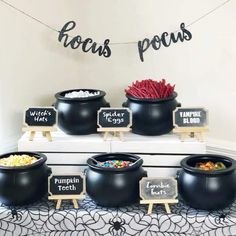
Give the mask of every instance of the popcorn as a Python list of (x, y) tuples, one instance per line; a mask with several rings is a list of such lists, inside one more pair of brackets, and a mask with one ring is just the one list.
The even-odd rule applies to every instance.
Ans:
[(78, 90), (80, 91), (75, 91), (67, 93), (65, 95), (66, 98), (83, 98), (95, 96), (99, 95), (100, 93), (99, 91), (91, 92), (90, 92), (86, 90)]
[(21, 166), (30, 165), (36, 162), (37, 161), (39, 160), (35, 157), (23, 154), (24, 155), (10, 155), (9, 157), (3, 158), (0, 159), (0, 166), (6, 166), (10, 167)]

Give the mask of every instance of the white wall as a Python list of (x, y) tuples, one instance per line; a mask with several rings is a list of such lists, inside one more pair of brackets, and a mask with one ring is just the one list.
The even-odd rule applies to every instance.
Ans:
[[(4, 150), (15, 144), (21, 133), (23, 108), (34, 105), (48, 105), (54, 101), (54, 94), (59, 91), (71, 88), (98, 88), (107, 91), (107, 99), (112, 105), (119, 106), (125, 99), (124, 88), (133, 81), (148, 78), (159, 79), (163, 77), (172, 83), (176, 83), (176, 90), (179, 94), (178, 99), (184, 106), (203, 106), (209, 109), (210, 115), (210, 129), (209, 138), (215, 140), (223, 140), (234, 145), (236, 141), (236, 111), (235, 107), (236, 95), (236, 74), (235, 70), (236, 58), (236, 45), (235, 41), (236, 33), (235, 20), (236, 1), (232, 1), (225, 6), (189, 28), (193, 35), (193, 40), (172, 45), (168, 48), (161, 48), (158, 52), (150, 49), (145, 54), (145, 63), (140, 62), (138, 56), (137, 45), (117, 45), (112, 47), (112, 57), (107, 59), (90, 53), (85, 54), (78, 49), (65, 48), (57, 40), (58, 34), (53, 32), (13, 10), (5, 6), (0, 2), (0, 99), (0, 150)], [(151, 37), (155, 34), (178, 29), (181, 22), (189, 23), (224, 1), (222, 0), (182, 0), (178, 1), (164, 0), (99, 0), (89, 0), (85, 1), (79, 0), (44, 0), (38, 1), (13, 0), (8, 1), (59, 30), (68, 20), (74, 20), (77, 24), (74, 34), (79, 33), (83, 38), (91, 37), (98, 42), (102, 42), (106, 38), (110, 38), (114, 42), (137, 41), (146, 37)]]

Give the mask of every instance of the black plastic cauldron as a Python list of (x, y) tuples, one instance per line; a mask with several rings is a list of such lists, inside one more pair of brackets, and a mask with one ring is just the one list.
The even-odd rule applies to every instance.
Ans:
[[(100, 90), (86, 89), (74, 89), (60, 92), (55, 95), (56, 99), (55, 107), (58, 111), (58, 125), (61, 130), (68, 134), (75, 135), (83, 135), (95, 133), (97, 132), (97, 111), (102, 107), (108, 107), (111, 105), (105, 101), (104, 97), (106, 94), (105, 92)], [(100, 91), (100, 94), (95, 96), (80, 98), (69, 98), (65, 97), (65, 94), (75, 91), (82, 91), (96, 92)]]
[(45, 155), (40, 153), (28, 152), (13, 152), (11, 153), (7, 153), (0, 156), (0, 158), (5, 158), (11, 155), (20, 155), (24, 154), (28, 155), (33, 156), (39, 159), (38, 161), (30, 165), (15, 167), (0, 166), (0, 202), (6, 205), (23, 205), (31, 203), (40, 199), (48, 192), (48, 177), (51, 173), (51, 169), (45, 163), (47, 159)]
[[(204, 154), (202, 155), (194, 155), (187, 157), (181, 161), (181, 165), (183, 169), (177, 174), (178, 184), (179, 193), (184, 201), (189, 205), (196, 209), (211, 210), (216, 210), (224, 208), (228, 206), (234, 202), (236, 195), (236, 175), (235, 171), (236, 167), (236, 164), (234, 160), (228, 157), (217, 155)], [(195, 168), (196, 163), (201, 162), (208, 162), (206, 161), (219, 162), (223, 162), (227, 169), (208, 171), (202, 170)]]
[(132, 132), (137, 134), (144, 135), (160, 135), (168, 133), (173, 129), (173, 112), (176, 108), (176, 107), (181, 105), (176, 101), (177, 93), (175, 92), (171, 97), (160, 99), (156, 99), (136, 98), (132, 96), (126, 94), (127, 101), (122, 105), (131, 109), (133, 118)]
[[(139, 182), (142, 177), (146, 177), (147, 173), (142, 167), (143, 160), (139, 157), (135, 155), (122, 153), (108, 153), (94, 156), (93, 158), (89, 158), (87, 162), (88, 166), (86, 173), (86, 189), (89, 196), (99, 205), (109, 207), (113, 207), (129, 205), (138, 202), (139, 198)], [(130, 161), (134, 163), (130, 166), (125, 167), (120, 169), (102, 167), (97, 165), (95, 161), (100, 161), (102, 162), (107, 160), (121, 160)]]

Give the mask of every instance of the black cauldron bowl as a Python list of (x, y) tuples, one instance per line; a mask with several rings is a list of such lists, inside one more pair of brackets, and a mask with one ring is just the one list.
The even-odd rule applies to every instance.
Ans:
[[(235, 171), (236, 167), (236, 163), (235, 160), (225, 156), (209, 154), (202, 154), (200, 155), (194, 155), (184, 158), (181, 163), (182, 170), (177, 173), (178, 185), (179, 193), (182, 198), (186, 203), (192, 207), (197, 209), (210, 210), (215, 210), (222, 209), (229, 206), (234, 202), (236, 195), (236, 175)], [(201, 162), (208, 162), (206, 161), (219, 162), (223, 162), (227, 169), (208, 171), (202, 170), (195, 168), (196, 163)]]
[(132, 132), (141, 135), (151, 135), (149, 136), (157, 135), (161, 135), (169, 133), (173, 128), (173, 111), (178, 107), (182, 105), (176, 101), (177, 93), (174, 91), (173, 95), (167, 98), (156, 99), (138, 98), (131, 96), (126, 94), (127, 101), (122, 104), (123, 107), (128, 107), (132, 112), (133, 123), (132, 126)]
[[(142, 167), (143, 160), (139, 157), (135, 155), (131, 154), (123, 153), (109, 153), (107, 154), (102, 154), (94, 156), (87, 161), (88, 167), (86, 171), (86, 189), (88, 194), (98, 205), (106, 207), (114, 207), (130, 205), (139, 202), (139, 182), (142, 178), (147, 176), (147, 173)], [(102, 162), (108, 160), (120, 160), (129, 161), (133, 162), (133, 165), (122, 168), (107, 168), (96, 165), (96, 161), (100, 161)]]
[[(95, 133), (97, 132), (97, 111), (102, 107), (110, 107), (110, 104), (106, 102), (105, 97), (106, 93), (103, 91), (95, 89), (74, 89), (70, 90), (59, 92), (55, 95), (56, 99), (55, 106), (58, 112), (58, 125), (61, 130), (68, 134), (73, 135), (85, 135)], [(80, 98), (69, 98), (65, 97), (65, 94), (75, 91), (80, 91), (80, 90), (84, 91), (95, 92), (100, 92), (100, 94), (95, 96)]]
[(0, 202), (6, 205), (14, 205), (12, 206), (20, 205), (24, 205), (32, 203), (40, 199), (45, 196), (48, 191), (48, 177), (51, 173), (51, 168), (47, 167), (46, 162), (47, 158), (44, 154), (33, 152), (12, 152), (1, 155), (0, 154), (0, 158), (5, 158), (11, 155), (22, 155), (24, 154), (36, 157), (39, 160), (34, 163), (30, 165), (15, 167), (0, 166)]

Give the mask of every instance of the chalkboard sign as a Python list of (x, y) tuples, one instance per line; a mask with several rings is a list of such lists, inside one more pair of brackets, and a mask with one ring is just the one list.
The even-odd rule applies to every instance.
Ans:
[(32, 108), (29, 108), (25, 111), (25, 115), (24, 120), (26, 125), (29, 126), (54, 126), (57, 122), (57, 112), (54, 107), (30, 107)]
[(127, 108), (101, 108), (98, 112), (97, 118), (98, 126), (101, 128), (128, 128), (132, 126), (132, 119), (131, 110), (130, 110)]
[(177, 197), (177, 181), (173, 178), (148, 178), (144, 177), (146, 178), (142, 178), (140, 182), (140, 196), (143, 200), (147, 200), (174, 199)]
[(49, 194), (52, 195), (80, 195), (85, 193), (85, 179), (83, 175), (81, 174), (77, 174), (79, 175), (53, 175), (49, 177), (48, 190)]
[(207, 111), (203, 108), (184, 108), (180, 107), (182, 108), (177, 108), (173, 113), (174, 119), (173, 117), (174, 126), (177, 127), (203, 127), (207, 125), (207, 115), (208, 115)]

